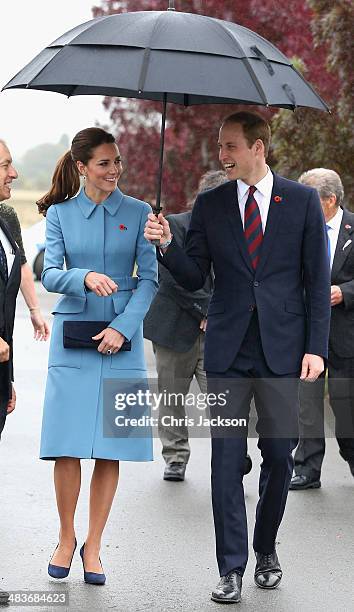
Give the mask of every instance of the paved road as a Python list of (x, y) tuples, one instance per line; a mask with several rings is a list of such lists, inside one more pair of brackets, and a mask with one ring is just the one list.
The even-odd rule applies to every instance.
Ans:
[[(122, 463), (120, 485), (104, 540), (101, 558), (108, 577), (106, 587), (99, 588), (84, 584), (78, 554), (76, 554), (69, 579), (59, 584), (49, 578), (46, 572), (48, 560), (57, 542), (58, 529), (52, 482), (52, 464), (37, 460), (48, 346), (32, 341), (31, 330), (22, 299), (19, 299), (15, 340), (18, 405), (15, 413), (9, 417), (0, 448), (1, 529), (0, 588), (68, 592), (70, 599), (68, 610), (139, 612), (148, 609), (154, 612), (220, 611), (220, 606), (209, 600), (210, 591), (218, 579), (215, 557), (209, 484), (210, 442), (206, 439), (192, 440), (192, 453), (185, 483), (166, 483), (161, 478), (163, 467), (158, 440), (154, 462), (142, 464)], [(279, 536), (278, 552), (283, 566), (284, 576), (280, 589), (266, 593), (253, 585), (254, 558), (252, 553), (244, 579), (243, 600), (235, 609), (250, 612), (316, 612), (340, 610), (344, 612), (354, 611), (353, 572), (354, 548), (353, 544), (354, 482), (347, 466), (338, 456), (335, 440), (328, 440), (321, 490), (290, 493), (286, 515)], [(249, 525), (252, 530), (257, 497), (257, 478), (260, 459), (255, 440), (250, 440), (250, 450), (256, 468), (245, 480)], [(92, 466), (91, 461), (83, 461), (83, 488), (79, 503), (76, 526), (80, 546), (85, 536), (89, 479)], [(48, 313), (54, 298), (41, 290), (41, 302), (44, 311)], [(148, 368), (153, 371), (153, 355), (147, 345)], [(25, 610), (25, 606), (11, 606), (15, 610)], [(54, 610), (43, 605), (42, 610)]]

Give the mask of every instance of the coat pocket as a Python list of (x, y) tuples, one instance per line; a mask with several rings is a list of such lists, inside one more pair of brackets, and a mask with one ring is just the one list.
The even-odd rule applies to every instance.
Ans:
[(287, 300), (285, 303), (285, 308), (286, 312), (302, 316), (305, 316), (306, 313), (304, 303), (299, 300)]
[(52, 315), (57, 313), (61, 314), (70, 313), (80, 313), (84, 311), (86, 304), (86, 297), (71, 296), (67, 296), (65, 295), (59, 298), (52, 311)]
[(223, 313), (225, 310), (225, 305), (223, 300), (217, 300), (219, 301), (211, 302), (209, 306), (207, 315), (208, 317), (211, 315)]
[(52, 312), (54, 315), (54, 321), (52, 330), (48, 364), (48, 368), (53, 367), (67, 367), (80, 369), (82, 365), (82, 349), (65, 349), (63, 343), (63, 321), (72, 319), (79, 321), (82, 317), (81, 313), (84, 311), (86, 304), (86, 298), (74, 296), (62, 296), (55, 305)]

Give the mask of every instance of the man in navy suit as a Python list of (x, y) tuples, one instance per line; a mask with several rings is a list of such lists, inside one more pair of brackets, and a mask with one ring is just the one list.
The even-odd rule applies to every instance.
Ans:
[[(6, 416), (15, 409), (16, 401), (16, 395), (12, 382), (13, 378), (12, 355), (12, 338), (15, 313), (16, 299), (20, 283), (20, 252), (6, 224), (0, 218), (0, 437), (5, 424)], [(10, 152), (4, 141), (0, 139), (0, 202), (10, 198), (12, 181), (17, 178), (17, 172), (13, 166)], [(0, 589), (0, 605), (8, 603), (9, 593)]]
[[(160, 240), (158, 258), (170, 271), (178, 283), (192, 291), (202, 287), (212, 264), (215, 276), (215, 287), (209, 308), (205, 348), (205, 367), (210, 392), (229, 391), (226, 407), (209, 406), (213, 417), (228, 415), (240, 424), (249, 417), (250, 401), (254, 397), (258, 416), (257, 429), (262, 460), (253, 544), (256, 556), (255, 583), (263, 589), (275, 588), (281, 580), (282, 572), (275, 548), (277, 532), (284, 512), (293, 466), (292, 452), (298, 439), (298, 380), (314, 381), (322, 373), (327, 355), (330, 315), (330, 283), (327, 254), (327, 238), (322, 210), (316, 190), (273, 174), (266, 163), (271, 137), (269, 124), (256, 114), (241, 111), (225, 119), (219, 133), (219, 159), (230, 180), (220, 187), (199, 195), (194, 206), (185, 251), (178, 247), (163, 216), (150, 215), (145, 231), (147, 240)], [(247, 524), (242, 479), (248, 427), (212, 427), (212, 494), (217, 558), (221, 579), (211, 596), (214, 601), (228, 603), (240, 601), (242, 580), (248, 557)]]

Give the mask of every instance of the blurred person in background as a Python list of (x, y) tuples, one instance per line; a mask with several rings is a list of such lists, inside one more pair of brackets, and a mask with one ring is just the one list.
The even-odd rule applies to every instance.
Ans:
[[(315, 188), (318, 192), (325, 218), (328, 237), (328, 255), (331, 274), (331, 319), (328, 358), (327, 364), (329, 401), (335, 417), (335, 432), (341, 457), (347, 462), (352, 476), (354, 476), (354, 247), (354, 214), (343, 207), (344, 191), (341, 179), (337, 173), (330, 169), (316, 168), (302, 174), (299, 179), (300, 183)], [(319, 488), (322, 464), (325, 452), (324, 411), (325, 371), (316, 382), (310, 385), (303, 382), (300, 386), (300, 441), (295, 453), (295, 473), (290, 484), (290, 490), (299, 490)]]

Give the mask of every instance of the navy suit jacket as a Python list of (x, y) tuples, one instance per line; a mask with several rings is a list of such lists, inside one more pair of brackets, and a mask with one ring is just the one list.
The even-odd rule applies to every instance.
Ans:
[(0, 363), (0, 434), (4, 425), (5, 411), (7, 404), (12, 392), (13, 369), (12, 340), (15, 314), (16, 300), (21, 278), (21, 272), (20, 251), (6, 223), (0, 219), (0, 226), (7, 237), (11, 245), (15, 252), (15, 256), (10, 275), (6, 284), (0, 272), (0, 336), (10, 345), (10, 359), (6, 362)]
[(250, 322), (253, 311), (257, 309), (263, 350), (269, 368), (277, 375), (292, 374), (300, 370), (303, 355), (308, 352), (327, 358), (330, 317), (330, 277), (327, 250), (327, 238), (322, 210), (316, 190), (281, 177), (275, 174), (270, 206), (259, 261), (256, 272), (252, 268), (244, 236), (237, 198), (237, 184), (232, 181), (199, 195), (193, 209), (191, 222), (184, 252), (173, 240), (163, 258), (158, 252), (158, 258), (170, 271), (178, 283), (191, 291), (202, 288), (213, 263), (215, 278), (215, 286), (208, 312), (205, 352), (205, 371), (224, 372), (230, 368), (238, 352)]

